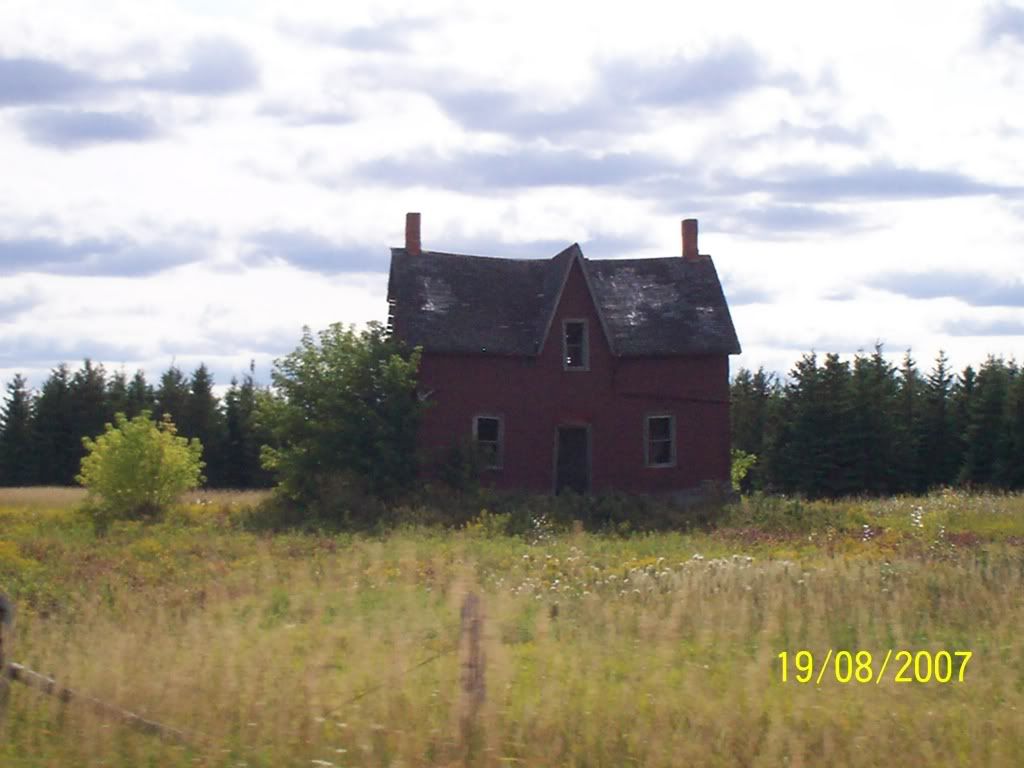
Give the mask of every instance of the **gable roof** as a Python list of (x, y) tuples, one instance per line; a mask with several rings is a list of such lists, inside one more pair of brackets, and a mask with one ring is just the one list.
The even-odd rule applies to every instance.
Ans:
[(407, 343), (435, 352), (534, 356), (539, 353), (548, 334), (565, 282), (574, 263), (580, 266), (613, 354), (620, 356), (739, 354), (740, 347), (714, 265), (709, 257), (602, 260), (586, 260), (577, 243), (549, 259), (507, 259), (428, 251), (413, 255), (403, 248), (393, 248), (388, 290), (393, 328)]

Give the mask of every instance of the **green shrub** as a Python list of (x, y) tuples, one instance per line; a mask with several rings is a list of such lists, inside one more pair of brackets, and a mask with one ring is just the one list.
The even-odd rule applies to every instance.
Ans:
[(152, 422), (148, 410), (130, 420), (122, 413), (116, 415), (114, 424), (107, 424), (104, 433), (95, 439), (83, 438), (86, 453), (76, 480), (89, 491), (88, 508), (98, 522), (102, 519), (136, 519), (157, 514), (184, 492), (198, 486), (202, 481), (202, 447), (199, 441), (176, 436), (176, 427), (167, 415), (159, 424)]
[(750, 470), (757, 463), (757, 455), (734, 448), (731, 451), (731, 484), (734, 491), (739, 492), (742, 490), (742, 485)]
[(332, 498), (337, 494), (362, 493), (392, 499), (414, 488), (416, 479), (416, 436), (422, 404), (415, 391), (420, 352), (404, 348), (378, 323), (370, 323), (362, 331), (336, 323), (315, 335), (306, 327), (298, 349), (275, 362), (273, 373), (274, 393), (259, 402), (259, 420), (269, 431), (275, 447), (264, 447), (261, 458), (264, 468), (274, 472), (279, 481), (278, 491), (288, 500), (299, 505), (325, 507), (324, 516), (344, 516), (349, 506)]

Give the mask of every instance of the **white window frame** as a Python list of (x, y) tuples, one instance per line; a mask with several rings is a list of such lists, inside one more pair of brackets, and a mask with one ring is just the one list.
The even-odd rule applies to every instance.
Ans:
[[(674, 414), (668, 413), (651, 413), (645, 415), (643, 433), (645, 467), (658, 469), (675, 467), (677, 463), (677, 444), (676, 421)], [(661, 463), (652, 463), (650, 428), (652, 419), (669, 419), (669, 425), (670, 461)]]
[[(501, 415), (490, 413), (481, 413), (473, 416), (472, 425), (472, 431), (474, 446), (478, 448), (481, 443), (478, 432), (479, 422), (482, 419), (488, 419), (497, 421), (498, 427), (498, 434), (496, 444), (497, 449), (496, 454), (496, 463), (484, 465), (484, 468), (498, 470), (503, 468), (504, 460), (504, 440), (505, 434), (504, 423), (504, 419)], [(485, 441), (489, 443), (492, 441)]]
[[(562, 322), (562, 364), (563, 370), (570, 371), (590, 371), (589, 324), (586, 318), (565, 318)], [(568, 352), (567, 329), (569, 324), (581, 324), (583, 329), (582, 338), (582, 365), (576, 366), (570, 366), (568, 363)]]

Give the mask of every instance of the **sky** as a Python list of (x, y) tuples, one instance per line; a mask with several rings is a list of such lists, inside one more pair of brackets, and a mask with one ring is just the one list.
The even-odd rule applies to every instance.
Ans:
[(91, 358), (111, 370), (144, 368), (152, 382), (172, 363), (188, 372), (204, 361), (222, 386), (255, 363), (258, 379), (267, 380), (274, 359), (296, 348), (303, 327), (385, 320), (389, 247), (403, 245), (405, 212), (421, 211), (423, 248), (502, 257), (548, 258), (575, 241), (589, 259), (679, 256), (681, 218), (700, 219), (700, 250), (713, 256), (744, 351), (730, 364), (785, 373), (805, 351), (855, 353), (882, 343), (895, 362), (909, 347), (923, 369), (944, 349), (956, 367), (980, 363), (989, 354), (1024, 359), (1024, 5), (1001, 2), (799, 2), (631, 3), (333, 2), (212, 0), (76, 2), (5, 0), (0, 6), (0, 383), (21, 371), (37, 388), (55, 364)]

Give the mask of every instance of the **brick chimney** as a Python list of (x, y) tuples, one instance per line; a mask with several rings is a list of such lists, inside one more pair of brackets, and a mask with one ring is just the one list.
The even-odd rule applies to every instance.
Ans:
[(682, 258), (689, 260), (694, 260), (698, 258), (698, 219), (684, 219), (682, 222)]
[(422, 251), (421, 244), (421, 234), (420, 227), (421, 217), (419, 212), (410, 212), (406, 214), (405, 237), (405, 249), (411, 255), (421, 255)]

